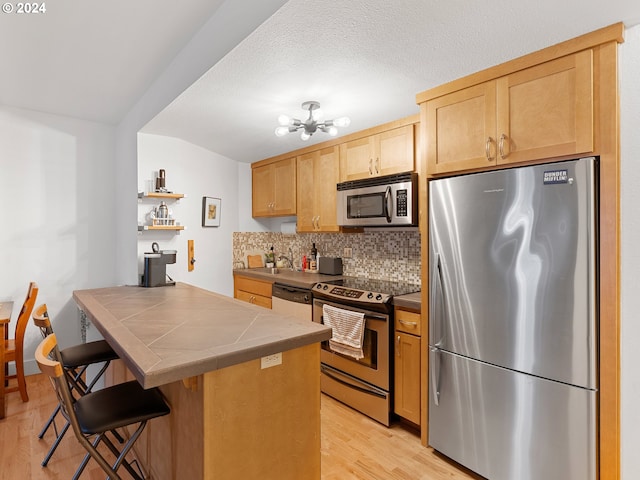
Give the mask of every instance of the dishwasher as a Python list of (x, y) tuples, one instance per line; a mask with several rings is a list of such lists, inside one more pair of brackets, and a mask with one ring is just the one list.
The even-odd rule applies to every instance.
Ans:
[(278, 283), (274, 283), (272, 287), (272, 309), (274, 312), (286, 315), (291, 315), (310, 322), (312, 321), (312, 297), (310, 288), (302, 288)]

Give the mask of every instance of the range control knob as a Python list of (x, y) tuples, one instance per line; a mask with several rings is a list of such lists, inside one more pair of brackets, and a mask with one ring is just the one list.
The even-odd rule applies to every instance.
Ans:
[(328, 285), (324, 285), (323, 289), (326, 290), (328, 289)]
[(376, 296), (376, 300), (380, 301), (381, 299), (382, 301), (382, 296), (383, 295), (379, 294)]
[(316, 287), (318, 289), (322, 289), (322, 285), (321, 284), (317, 284)]
[(367, 296), (368, 299), (372, 299), (374, 295), (373, 294), (372, 292), (369, 292)]

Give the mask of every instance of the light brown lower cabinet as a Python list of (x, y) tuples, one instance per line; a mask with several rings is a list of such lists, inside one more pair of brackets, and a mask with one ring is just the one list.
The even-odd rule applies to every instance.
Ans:
[(395, 312), (394, 344), (395, 353), (394, 372), (395, 376), (394, 387), (394, 413), (420, 426), (421, 389), (420, 380), (421, 356), (421, 332), (420, 313), (403, 309), (396, 307)]
[(238, 275), (234, 275), (234, 298), (270, 309), (272, 308), (272, 298), (271, 300), (272, 283)]

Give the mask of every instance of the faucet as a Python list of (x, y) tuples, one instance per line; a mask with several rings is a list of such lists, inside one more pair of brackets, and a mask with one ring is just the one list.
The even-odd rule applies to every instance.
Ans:
[(285, 260), (288, 264), (290, 269), (294, 270), (293, 264), (291, 258), (287, 257), (283, 255), (279, 255), (278, 260), (283, 261), (281, 260)]

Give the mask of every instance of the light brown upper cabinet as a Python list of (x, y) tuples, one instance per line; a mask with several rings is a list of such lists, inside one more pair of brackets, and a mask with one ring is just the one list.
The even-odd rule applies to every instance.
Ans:
[(297, 232), (336, 232), (340, 229), (337, 224), (336, 199), (337, 194), (336, 185), (339, 181), (339, 153), (337, 145), (298, 156), (297, 163), (298, 190), (297, 195)]
[(340, 145), (340, 165), (341, 181), (345, 181), (372, 177), (410, 171), (414, 171), (415, 166), (414, 153), (414, 127), (412, 124), (373, 135), (349, 141)]
[(594, 146), (593, 51), (585, 50), (492, 80), (428, 100), (426, 104), (427, 144), (427, 162), (428, 174), (433, 175), (498, 165), (593, 152)]
[(296, 215), (296, 158), (292, 157), (252, 168), (252, 217), (266, 217)]

